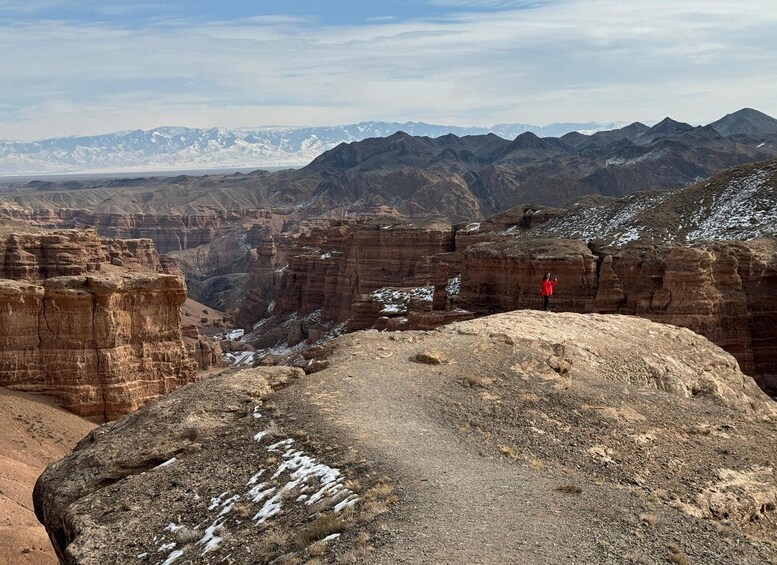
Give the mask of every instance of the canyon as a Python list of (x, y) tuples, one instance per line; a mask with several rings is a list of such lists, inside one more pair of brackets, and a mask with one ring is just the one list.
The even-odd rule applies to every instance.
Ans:
[[(322, 336), (336, 324), (344, 324), (349, 331), (374, 327), (378, 329), (430, 329), (452, 321), (517, 309), (540, 309), (539, 278), (549, 270), (561, 279), (552, 302), (555, 311), (612, 313), (634, 315), (695, 330), (734, 355), (745, 372), (771, 393), (777, 391), (777, 348), (772, 331), (777, 317), (773, 298), (777, 290), (777, 250), (774, 238), (766, 236), (776, 232), (773, 202), (777, 200), (777, 178), (774, 161), (762, 166), (746, 166), (670, 195), (667, 199), (679, 204), (672, 213), (647, 207), (649, 213), (662, 214), (685, 226), (683, 235), (721, 215), (720, 206), (687, 206), (688, 201), (699, 201), (698, 192), (706, 191), (703, 202), (730, 203), (727, 193), (736, 188), (743, 206), (755, 206), (766, 211), (739, 226), (733, 224), (716, 240), (681, 240), (664, 224), (661, 238), (656, 235), (614, 246), (607, 222), (601, 223), (600, 239), (565, 239), (557, 227), (569, 224), (564, 215), (575, 216), (579, 211), (527, 206), (511, 209), (482, 222), (452, 225), (442, 221), (421, 221), (387, 216), (329, 221), (292, 236), (266, 231), (254, 250), (245, 291), (236, 319), (249, 333), (259, 319), (262, 329), (245, 337), (261, 348), (286, 342), (291, 346), (305, 338)], [(271, 334), (270, 327), (294, 316), (314, 318), (304, 323), (301, 332)], [(744, 192), (738, 188), (752, 177), (762, 179), (758, 191)], [(624, 201), (614, 201), (608, 206), (621, 211)], [(656, 222), (642, 224), (656, 230)], [(620, 231), (633, 228), (619, 224)]]
[[(769, 439), (774, 409), (767, 395), (777, 395), (777, 240), (777, 160), (749, 163), (765, 153), (743, 148), (734, 161), (748, 163), (671, 191), (597, 190), (572, 203), (578, 189), (532, 204), (511, 205), (533, 193), (499, 167), (530, 154), (537, 168), (551, 141), (522, 138), (507, 148), (496, 139), (420, 139), (399, 135), (336, 148), (300, 172), (102, 181), (89, 184), (34, 183), (0, 192), (0, 326), (0, 384), (14, 393), (48, 394), (72, 413), (100, 426), (59, 466), (53, 465), (36, 487), (36, 508), (63, 563), (86, 563), (100, 553), (91, 543), (102, 535), (88, 524), (102, 522), (83, 508), (111, 504), (141, 540), (153, 535), (137, 517), (148, 501), (135, 489), (145, 472), (159, 489), (166, 479), (197, 485), (185, 496), (219, 498), (220, 513), (198, 542), (171, 529), (169, 558), (187, 553), (200, 560), (228, 522), (240, 532), (250, 493), (231, 493), (248, 467), (232, 461), (231, 482), (217, 487), (210, 477), (195, 479), (193, 473), (218, 471), (208, 460), (225, 442), (241, 454), (267, 456), (266, 466), (313, 457), (276, 444), (298, 439), (321, 461), (336, 452), (339, 466), (354, 475), (316, 512), (295, 508), (276, 545), (309, 557), (292, 530), (347, 503), (380, 484), (375, 469), (392, 468), (378, 445), (366, 443), (364, 465), (334, 439), (340, 434), (373, 435), (370, 419), (337, 414), (349, 424), (337, 432), (326, 416), (332, 388), (340, 398), (350, 385), (385, 362), (385, 375), (410, 374), (424, 380), (452, 371), (446, 386), (433, 394), (451, 404), (431, 419), (469, 430), (455, 415), (460, 403), (479, 424), (464, 436), (487, 459), (532, 462), (541, 451), (556, 482), (571, 469), (569, 454), (529, 438), (548, 433), (540, 423), (588, 411), (599, 390), (607, 392), (612, 420), (654, 443), (653, 432), (634, 423), (651, 420), (674, 424), (681, 411), (691, 410), (695, 427), (706, 429), (711, 414), (734, 426), (761, 458), (763, 447), (751, 432)], [(746, 516), (733, 529), (745, 538), (772, 529), (773, 489), (761, 471), (729, 464), (719, 470), (720, 482), (695, 489), (658, 481), (650, 487), (675, 493), (655, 510), (667, 521), (690, 532), (696, 527), (667, 511), (667, 505), (697, 519), (720, 520), (725, 510)], [(584, 434), (575, 436), (598, 463), (632, 461), (631, 475), (607, 476), (620, 486), (654, 481), (637, 471), (638, 453), (610, 436), (598, 443)], [(659, 129), (631, 128), (631, 143), (647, 147), (679, 136), (721, 140), (707, 130), (664, 121)], [(369, 380), (352, 413), (376, 414), (409, 437), (403, 418), (426, 431), (425, 405), (388, 414), (368, 399)], [(524, 436), (497, 417), (509, 394), (518, 394), (533, 426)], [(266, 430), (277, 441), (247, 448), (230, 434), (261, 422), (265, 412), (273, 416)], [(574, 390), (581, 398), (535, 415), (549, 381), (558, 391)], [(547, 270), (559, 278), (549, 314), (540, 313), (539, 279)], [(674, 461), (694, 432), (663, 445), (663, 460)], [(767, 487), (730, 494), (727, 473)], [(186, 503), (187, 530), (197, 530), (209, 513)], [(716, 449), (727, 450), (730, 432), (715, 427)], [(385, 539), (384, 563), (404, 552)], [(146, 545), (127, 541), (123, 550), (149, 556)], [(576, 141), (607, 146), (609, 137), (597, 134)], [(427, 394), (414, 383), (403, 383), (405, 397)], [(601, 481), (601, 468), (584, 470), (585, 481)], [(457, 387), (478, 393), (477, 407), (461, 395)], [(349, 513), (341, 520), (344, 531), (362, 520)], [(242, 514), (234, 524), (226, 517), (234, 505)], [(302, 437), (302, 424), (325, 438)], [(746, 500), (753, 508), (733, 507), (732, 497)], [(383, 515), (394, 503), (373, 500)], [(393, 398), (391, 384), (380, 384), (381, 395)], [(481, 165), (493, 158), (485, 185)], [(645, 403), (623, 401), (624, 390)], [(165, 497), (164, 512), (179, 504)], [(445, 441), (461, 442), (437, 427)], [(750, 557), (767, 550), (747, 546)], [(612, 175), (626, 175), (616, 162)], [(750, 144), (739, 137), (724, 143)], [(460, 357), (473, 346), (471, 360)]]

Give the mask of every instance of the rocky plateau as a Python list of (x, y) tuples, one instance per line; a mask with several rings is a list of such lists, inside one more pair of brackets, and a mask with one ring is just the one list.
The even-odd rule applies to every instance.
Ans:
[(518, 311), (450, 325), (436, 331), (358, 332), (338, 338), (319, 353), (330, 365), (312, 376), (288, 367), (248, 369), (186, 386), (87, 436), (69, 457), (49, 467), (37, 482), (34, 495), (36, 514), (46, 526), (62, 564), (267, 562), (396, 563), (770, 563), (777, 558), (773, 537), (777, 503), (774, 449), (777, 409), (729, 355), (694, 332), (629, 316)]

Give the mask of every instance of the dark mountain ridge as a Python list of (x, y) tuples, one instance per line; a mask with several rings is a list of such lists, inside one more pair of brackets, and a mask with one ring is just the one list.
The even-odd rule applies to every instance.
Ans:
[[(403, 132), (340, 145), (320, 155), (303, 169), (274, 172), (259, 171), (243, 175), (216, 175), (141, 179), (37, 184), (9, 189), (0, 198), (23, 206), (80, 208), (139, 213), (196, 213), (252, 207), (290, 207), (303, 216), (333, 216), (388, 206), (409, 217), (441, 216), (453, 221), (474, 221), (525, 202), (551, 206), (566, 206), (589, 194), (622, 197), (639, 191), (681, 188), (734, 166), (761, 161), (777, 156), (777, 133), (724, 135), (712, 125), (696, 127), (667, 118), (652, 127), (636, 122), (620, 129), (586, 135), (578, 133), (542, 138), (528, 132), (508, 141), (493, 134), (462, 136), (448, 134), (437, 138), (413, 136)], [(724, 125), (753, 118), (754, 113), (744, 110), (726, 117)]]
[(722, 135), (729, 136), (741, 134), (752, 135), (764, 135), (777, 134), (777, 119), (771, 117), (759, 111), (749, 108), (745, 108), (736, 112), (729, 114), (718, 120), (709, 124)]

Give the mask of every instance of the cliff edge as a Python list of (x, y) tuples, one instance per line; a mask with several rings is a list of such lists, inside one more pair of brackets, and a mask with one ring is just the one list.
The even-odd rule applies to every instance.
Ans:
[(776, 415), (772, 401), (740, 370), (732, 356), (691, 331), (627, 316), (520, 311), (454, 324), (433, 331), (355, 332), (309, 352), (321, 370), (305, 377), (299, 368), (255, 368), (188, 385), (122, 419), (96, 429), (69, 457), (49, 467), (35, 486), (35, 508), (64, 564), (155, 562), (171, 563), (276, 562), (465, 563), (622, 563), (627, 562), (764, 563), (777, 558), (771, 539), (777, 530)]

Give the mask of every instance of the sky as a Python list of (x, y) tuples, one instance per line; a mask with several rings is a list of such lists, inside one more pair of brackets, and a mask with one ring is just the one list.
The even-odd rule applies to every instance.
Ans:
[(668, 115), (692, 123), (707, 123), (746, 106), (777, 116), (777, 11), (772, 0), (411, 0), (225, 1), (0, 0), (0, 139), (28, 140), (173, 125), (193, 127), (232, 127), (333, 125), (373, 120), (488, 126), (498, 123), (656, 121)]

